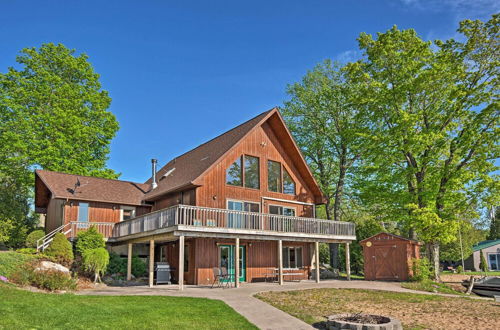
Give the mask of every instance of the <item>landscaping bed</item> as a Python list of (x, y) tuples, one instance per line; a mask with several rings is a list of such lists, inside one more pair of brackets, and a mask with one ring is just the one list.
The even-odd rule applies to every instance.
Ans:
[(328, 315), (346, 313), (360, 313), (389, 316), (400, 320), (405, 329), (471, 329), (471, 325), (476, 329), (500, 329), (500, 306), (491, 300), (482, 300), (459, 297), (454, 298), (434, 295), (414, 294), (369, 290), (347, 289), (310, 289), (312, 290), (277, 292), (267, 292), (257, 295), (258, 298), (306, 322), (320, 327), (324, 326)]
[(58, 294), (36, 293), (18, 289), (11, 285), (5, 284), (0, 284), (0, 329), (149, 329), (196, 329), (257, 329), (253, 325), (227, 305), (221, 301), (197, 298), (177, 297), (143, 296), (79, 296), (71, 294)]

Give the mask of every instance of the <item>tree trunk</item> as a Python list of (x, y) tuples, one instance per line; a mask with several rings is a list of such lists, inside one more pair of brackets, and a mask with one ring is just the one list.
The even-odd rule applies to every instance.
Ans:
[(437, 282), (441, 282), (440, 275), (440, 265), (439, 258), (440, 246), (439, 242), (432, 242), (428, 244), (427, 243), (428, 251), (428, 257), (433, 267), (433, 280)]
[(339, 269), (339, 243), (329, 243), (330, 261), (330, 266), (335, 269)]

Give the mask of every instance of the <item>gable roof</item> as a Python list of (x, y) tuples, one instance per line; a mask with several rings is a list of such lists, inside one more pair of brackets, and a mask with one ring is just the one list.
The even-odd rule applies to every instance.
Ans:
[[(85, 176), (42, 170), (35, 170), (35, 180), (41, 180), (45, 186), (50, 192), (53, 198), (58, 198), (79, 200), (105, 202), (132, 205), (142, 205), (143, 196), (149, 188), (149, 185), (127, 181), (116, 180)], [(80, 186), (76, 187), (77, 182), (80, 182)]]
[(420, 244), (418, 245), (422, 244), (416, 240), (411, 239), (403, 237), (403, 236), (393, 234), (386, 232), (381, 232), (374, 235), (364, 239), (359, 242), (359, 243), (363, 243), (376, 237), (382, 235), (386, 235), (391, 236), (398, 239), (407, 241), (411, 242), (415, 244)]
[(472, 248), (474, 252), (497, 245), (500, 245), (500, 239), (495, 239), (497, 240), (486, 240), (478, 243), (472, 247)]
[[(281, 127), (280, 142), (288, 142), (287, 149), (296, 156), (292, 159), (299, 164), (302, 175), (308, 178), (313, 194), (323, 199), (323, 195), (300, 151), (279, 113), (278, 108), (273, 108), (216, 137), (209, 141), (171, 160), (157, 172), (157, 187), (145, 194), (145, 200), (150, 201), (170, 192), (181, 190), (185, 188), (198, 186), (197, 179), (199, 178), (211, 168), (251, 132), (267, 120), (274, 121), (275, 125)], [(149, 178), (144, 184), (151, 185), (153, 178)]]

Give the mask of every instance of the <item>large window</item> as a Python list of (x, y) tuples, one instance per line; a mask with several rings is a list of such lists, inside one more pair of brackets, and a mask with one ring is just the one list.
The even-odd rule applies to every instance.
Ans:
[(296, 215), (295, 208), (281, 206), (275, 205), (269, 205), (269, 213), (272, 214), (288, 216), (294, 216)]
[[(231, 228), (237, 228), (258, 229), (259, 223), (259, 215), (234, 214), (232, 213), (228, 215), (228, 226)], [(227, 207), (229, 210), (251, 212), (258, 213), (260, 210), (260, 204), (256, 203), (240, 201), (232, 200), (228, 200)]]
[(289, 173), (286, 169), (281, 163), (274, 161), (268, 160), (268, 190), (274, 192), (284, 193), (286, 194), (295, 195), (295, 183)]
[(78, 213), (78, 221), (81, 222), (88, 222), (89, 220), (89, 204), (80, 202), (79, 204)]
[(283, 267), (286, 268), (301, 268), (303, 267), (302, 256), (302, 248), (300, 247), (283, 247), (282, 252), (283, 250)]
[(273, 192), (277, 192), (281, 193), (282, 191), (281, 165), (279, 162), (277, 162), (269, 160), (268, 163), (268, 190)]
[(500, 254), (492, 253), (490, 254), (488, 254), (489, 268), (489, 270), (493, 271), (494, 270), (500, 270)]
[(259, 189), (260, 187), (259, 159), (259, 158), (251, 156), (246, 155), (242, 155), (227, 169), (226, 174), (226, 183), (230, 185), (239, 186), (243, 186), (248, 188)]

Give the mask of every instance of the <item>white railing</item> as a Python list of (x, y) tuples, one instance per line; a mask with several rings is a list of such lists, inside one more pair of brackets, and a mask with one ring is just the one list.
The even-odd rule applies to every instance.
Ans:
[(265, 231), (285, 233), (297, 233), (321, 235), (355, 238), (355, 226), (353, 223), (324, 220), (309, 218), (236, 211), (231, 210), (183, 205), (179, 205), (154, 212), (115, 224), (113, 230), (112, 237), (119, 237), (179, 225), (198, 227), (241, 229), (252, 231)]
[(75, 238), (79, 232), (87, 230), (92, 226), (94, 226), (100, 234), (107, 238), (112, 235), (113, 227), (114, 223), (104, 222), (84, 222), (72, 221), (61, 226), (55, 229), (44, 236), (37, 241), (37, 251), (44, 251), (50, 244), (57, 233), (63, 233), (66, 237), (71, 238)]

